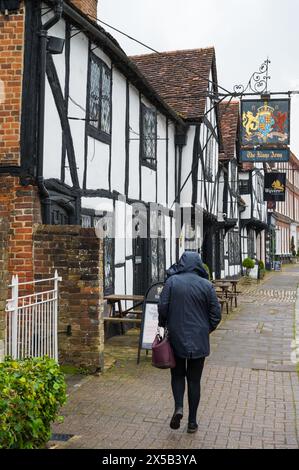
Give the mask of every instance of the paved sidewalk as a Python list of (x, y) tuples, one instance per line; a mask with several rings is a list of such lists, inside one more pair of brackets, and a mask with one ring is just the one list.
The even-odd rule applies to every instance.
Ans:
[(74, 434), (72, 438), (65, 442), (53, 441), (49, 443), (57, 448), (149, 448), (166, 449), (219, 448), (299, 448), (299, 380), (291, 359), (292, 343), (294, 336), (294, 321), (296, 290), (299, 279), (299, 265), (283, 267), (283, 272), (275, 272), (268, 276), (267, 280), (257, 285), (246, 287), (240, 299), (240, 306), (228, 315), (224, 314), (224, 320), (217, 331), (212, 334), (212, 353), (206, 363), (202, 383), (202, 398), (199, 409), (199, 431), (193, 435), (186, 434), (186, 418), (184, 416), (180, 430), (172, 431), (169, 427), (169, 421), (173, 411), (169, 372), (153, 368), (143, 351), (141, 364), (136, 367), (136, 352), (137, 336), (132, 332), (122, 337), (114, 338), (107, 343), (107, 355), (111, 354), (117, 359), (115, 367), (98, 377), (88, 377), (72, 392), (64, 409), (65, 423), (53, 425), (53, 433)]

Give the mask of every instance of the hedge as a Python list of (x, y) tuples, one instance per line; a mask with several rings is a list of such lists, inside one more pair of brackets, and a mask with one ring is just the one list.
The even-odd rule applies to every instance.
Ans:
[(44, 447), (51, 434), (50, 427), (52, 422), (56, 419), (59, 408), (66, 402), (66, 387), (64, 377), (57, 362), (47, 357), (33, 358), (18, 361), (7, 358), (0, 366), (0, 448), (7, 449), (31, 449)]

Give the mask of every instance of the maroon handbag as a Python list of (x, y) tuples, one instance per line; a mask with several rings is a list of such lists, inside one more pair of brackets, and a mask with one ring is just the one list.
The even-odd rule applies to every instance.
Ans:
[(168, 331), (165, 329), (164, 337), (162, 338), (160, 334), (158, 329), (156, 336), (152, 345), (152, 366), (162, 369), (173, 368), (177, 365), (176, 364), (173, 351), (168, 338)]

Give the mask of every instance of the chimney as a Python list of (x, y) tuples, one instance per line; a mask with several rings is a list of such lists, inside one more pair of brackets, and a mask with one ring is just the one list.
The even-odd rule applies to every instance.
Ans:
[(97, 6), (98, 0), (70, 0), (70, 3), (77, 7), (79, 9), (86, 15), (90, 17), (90, 19), (96, 20), (97, 16)]

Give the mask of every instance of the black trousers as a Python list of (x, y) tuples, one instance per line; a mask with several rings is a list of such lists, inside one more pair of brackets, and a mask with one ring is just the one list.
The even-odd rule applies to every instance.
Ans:
[(173, 395), (175, 403), (175, 408), (183, 407), (186, 380), (187, 378), (189, 413), (189, 422), (196, 422), (198, 405), (200, 400), (200, 383), (205, 360), (205, 358), (189, 359), (180, 358), (175, 355), (176, 367), (171, 370), (171, 383)]

